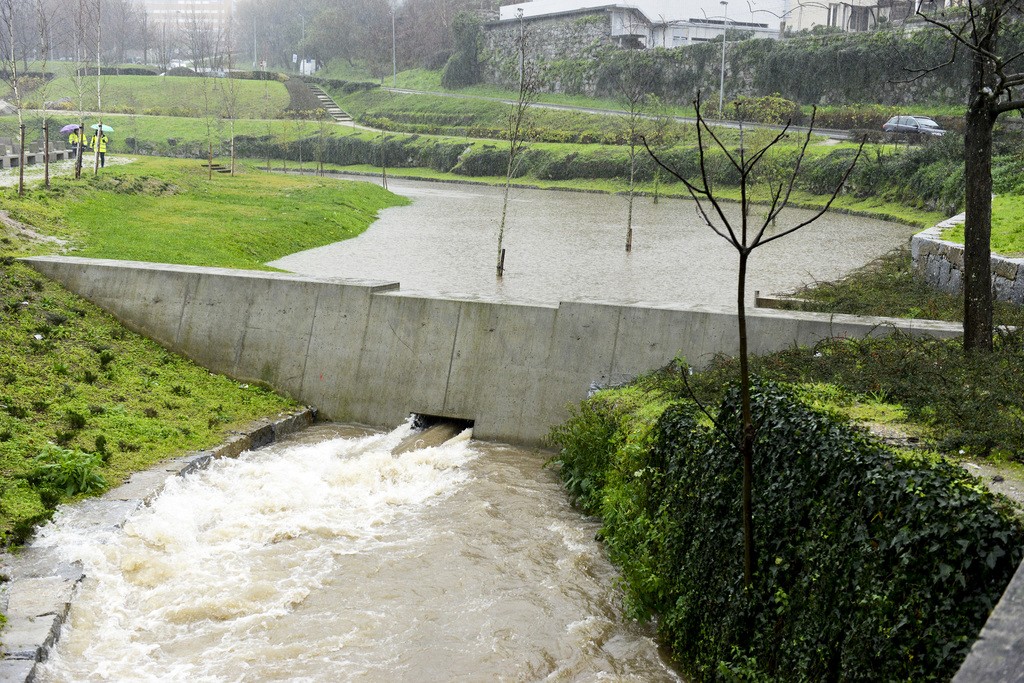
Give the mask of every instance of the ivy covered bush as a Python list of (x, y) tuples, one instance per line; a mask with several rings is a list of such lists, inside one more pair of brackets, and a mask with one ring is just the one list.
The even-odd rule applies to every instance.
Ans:
[(740, 459), (731, 437), (739, 432), (738, 392), (730, 391), (716, 414), (722, 429), (716, 429), (687, 401), (664, 402), (634, 387), (598, 393), (581, 406), (571, 420), (552, 431), (552, 440), (562, 449), (556, 460), (568, 489), (582, 509), (603, 517), (602, 536), (622, 573), (631, 609), (637, 617), (657, 615), (660, 636), (694, 680), (947, 680), (954, 674), (1024, 554), (1024, 527), (1002, 502), (956, 465), (896, 454), (827, 413), (811, 408), (783, 384), (763, 383), (754, 390), (756, 424), (754, 513), (758, 570), (751, 588), (744, 589)]

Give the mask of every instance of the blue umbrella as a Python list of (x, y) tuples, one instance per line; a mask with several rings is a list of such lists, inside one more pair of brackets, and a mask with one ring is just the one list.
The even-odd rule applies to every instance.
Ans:
[[(113, 128), (103, 124), (102, 127), (102, 132), (106, 133), (113, 132)], [(101, 124), (94, 124), (90, 127), (94, 130), (98, 130)]]

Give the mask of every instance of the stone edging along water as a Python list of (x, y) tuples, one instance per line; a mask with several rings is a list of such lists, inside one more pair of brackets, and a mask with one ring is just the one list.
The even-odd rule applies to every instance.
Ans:
[[(964, 222), (966, 214), (960, 213), (912, 236), (911, 245), (913, 268), (927, 280), (933, 287), (952, 294), (959, 294), (962, 290), (964, 245), (941, 239), (942, 232)], [(1024, 306), (1024, 259), (1006, 257), (994, 253), (991, 258), (993, 290), (996, 299)]]
[[(0, 607), (9, 621), (0, 635), (2, 646), (0, 653), (0, 683), (29, 682), (34, 679), (36, 664), (45, 659), (49, 650), (55, 643), (68, 613), (76, 589), (84, 574), (80, 565), (61, 560), (57, 548), (29, 545), (23, 551), (3, 558), (3, 564), (9, 578), (0, 591)], [(312, 424), (316, 416), (315, 409), (307, 408), (283, 417), (256, 421), (242, 431), (237, 432), (215, 448), (164, 461), (147, 470), (132, 474), (127, 482), (97, 498), (87, 499), (63, 509), (66, 522), (81, 530), (121, 528), (132, 514), (153, 500), (172, 476), (182, 476), (207, 467), (214, 458), (236, 457), (244, 451), (258, 449)]]

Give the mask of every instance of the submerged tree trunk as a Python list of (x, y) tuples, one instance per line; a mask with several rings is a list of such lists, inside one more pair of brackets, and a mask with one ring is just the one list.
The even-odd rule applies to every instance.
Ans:
[(49, 125), (47, 121), (43, 126), (44, 141), (43, 142), (44, 166), (44, 186), (49, 189), (50, 186), (49, 159), (50, 154), (49, 129)]
[[(24, 168), (26, 156), (25, 154), (26, 134), (26, 128), (24, 122), (19, 125), (20, 135), (19, 162), (19, 171), (18, 196), (24, 196)], [(19, 108), (19, 118), (21, 111)]]

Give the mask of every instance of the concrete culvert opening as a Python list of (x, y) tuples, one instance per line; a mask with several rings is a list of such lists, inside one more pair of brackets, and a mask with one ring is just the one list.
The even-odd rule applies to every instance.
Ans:
[(467, 429), (472, 429), (474, 424), (472, 420), (423, 414), (413, 414), (413, 427), (415, 431), (403, 440), (391, 451), (393, 455), (398, 455), (419, 449), (438, 446), (457, 436)]

